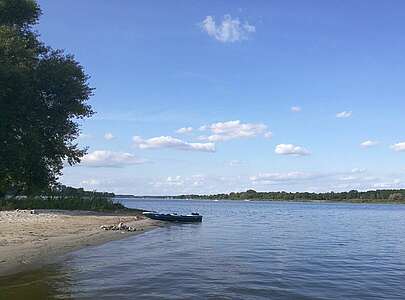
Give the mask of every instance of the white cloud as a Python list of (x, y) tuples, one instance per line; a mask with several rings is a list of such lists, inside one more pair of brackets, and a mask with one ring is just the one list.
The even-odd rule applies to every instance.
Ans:
[(353, 168), (351, 171), (351, 173), (362, 173), (366, 172), (366, 169), (364, 168)]
[(351, 170), (330, 170), (326, 171), (304, 170), (272, 170), (260, 173), (252, 173), (248, 176), (235, 173), (229, 175), (219, 174), (215, 175), (188, 173), (178, 174), (174, 173), (163, 176), (152, 175), (130, 172), (125, 172), (121, 169), (100, 169), (96, 172), (89, 168), (82, 168), (79, 173), (71, 168), (67, 168), (61, 180), (63, 184), (78, 187), (83, 187), (90, 190), (97, 188), (97, 190), (113, 192), (120, 194), (149, 195), (209, 194), (245, 191), (251, 188), (257, 191), (318, 192), (360, 190), (367, 190), (379, 188), (405, 188), (405, 174), (402, 169), (397, 172), (386, 173), (379, 171), (374, 175), (371, 171), (359, 172)]
[(90, 186), (96, 186), (100, 184), (100, 181), (95, 179), (87, 179), (89, 180), (85, 180), (81, 181), (81, 185)]
[(175, 131), (178, 133), (181, 134), (189, 133), (193, 131), (193, 128), (191, 127), (185, 127), (181, 128)]
[(96, 150), (84, 156), (81, 162), (81, 165), (92, 167), (122, 167), (130, 165), (141, 164), (146, 162), (146, 161), (135, 156), (133, 154), (121, 152), (115, 152), (104, 150)]
[(300, 156), (309, 155), (310, 153), (307, 149), (303, 148), (303, 147), (292, 144), (278, 144), (275, 149), (275, 153), (277, 154), (284, 155), (289, 155)]
[(169, 176), (163, 184), (170, 185), (184, 185), (184, 180), (180, 177), (182, 176), (173, 176), (175, 177)]
[(208, 152), (214, 152), (216, 151), (214, 143), (194, 143), (186, 142), (182, 140), (169, 136), (164, 136), (156, 137), (148, 139), (144, 139), (139, 136), (133, 136), (133, 140), (136, 146), (141, 149), (152, 149), (167, 148), (171, 148), (181, 150), (197, 151)]
[(180, 187), (183, 189), (188, 189), (191, 187), (197, 187), (204, 186), (207, 179), (205, 175), (196, 174), (198, 175), (184, 176), (169, 176), (163, 180), (159, 180), (151, 182), (150, 184), (156, 187), (162, 187), (166, 186), (175, 187)]
[(387, 182), (378, 182), (374, 184), (373, 185), (374, 188), (381, 189), (391, 189), (395, 188), (397, 189), (402, 187), (403, 185), (402, 183), (403, 181), (397, 178), (398, 179), (394, 179)]
[(372, 176), (369, 172), (364, 169), (357, 168), (347, 171), (317, 172), (303, 172), (297, 171), (287, 172), (263, 173), (249, 177), (251, 187), (257, 190), (267, 190), (278, 191), (282, 190), (291, 191), (325, 192), (332, 191), (348, 191), (353, 189), (362, 190), (368, 190), (378, 188), (400, 188), (404, 186), (405, 179), (403, 175), (396, 174)]
[(343, 111), (341, 112), (340, 112), (336, 114), (336, 118), (348, 118), (352, 116), (352, 111)]
[(291, 109), (292, 112), (301, 112), (302, 108), (301, 110), (301, 107), (297, 106), (292, 106)]
[(242, 162), (238, 160), (232, 160), (228, 162), (228, 165), (231, 167), (237, 167), (242, 165)]
[(390, 146), (391, 149), (398, 152), (402, 152), (405, 151), (405, 142), (401, 142), (394, 144)]
[(114, 139), (114, 135), (110, 132), (108, 132), (104, 134), (104, 139), (109, 140), (110, 140)]
[(236, 42), (248, 39), (249, 35), (255, 32), (256, 30), (255, 26), (251, 25), (247, 22), (241, 23), (238, 18), (232, 19), (231, 15), (224, 15), (223, 19), (221, 24), (217, 24), (212, 16), (207, 16), (200, 24), (201, 28), (210, 36), (223, 43), (230, 42)]
[(377, 141), (369, 140), (367, 140), (363, 142), (359, 145), (364, 148), (368, 148), (376, 145), (380, 142)]
[(264, 136), (265, 138), (270, 139), (273, 137), (273, 133), (270, 131), (269, 131), (265, 133)]
[(198, 139), (212, 142), (225, 141), (234, 139), (254, 137), (266, 131), (267, 127), (265, 124), (241, 123), (240, 120), (233, 120), (235, 121), (220, 122), (202, 126), (200, 128), (201, 131), (207, 130), (211, 131), (212, 135), (206, 136), (200, 136)]
[(255, 182), (262, 181), (269, 182), (276, 181), (280, 181), (299, 180), (313, 178), (314, 176), (313, 174), (294, 171), (296, 172), (278, 173), (279, 172), (271, 173), (263, 173), (253, 176), (250, 177), (250, 180)]

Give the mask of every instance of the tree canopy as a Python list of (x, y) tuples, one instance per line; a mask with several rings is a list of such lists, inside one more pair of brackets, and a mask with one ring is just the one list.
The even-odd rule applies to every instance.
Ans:
[(38, 21), (41, 11), (36, 2), (31, 0), (0, 0), (0, 197), (10, 191), (32, 195), (40, 192), (55, 184), (65, 162), (71, 165), (79, 162), (81, 157), (86, 153), (86, 149), (81, 149), (75, 141), (80, 132), (78, 120), (92, 115), (93, 111), (87, 102), (92, 93), (92, 89), (87, 82), (89, 78), (85, 73), (81, 65), (75, 60), (73, 56), (45, 45), (39, 40), (39, 36), (32, 28)]

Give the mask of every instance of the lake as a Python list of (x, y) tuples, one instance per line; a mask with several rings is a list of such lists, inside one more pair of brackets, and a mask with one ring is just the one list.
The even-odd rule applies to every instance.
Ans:
[(201, 224), (174, 224), (122, 240), (110, 242), (100, 246), (87, 248), (69, 254), (63, 261), (49, 265), (39, 270), (0, 280), (1, 293), (0, 299), (229, 299), (405, 299), (405, 205), (309, 203), (236, 201), (163, 200), (155, 199), (135, 200), (123, 199), (123, 204), (130, 207), (167, 212), (191, 213), (196, 210), (205, 217)]

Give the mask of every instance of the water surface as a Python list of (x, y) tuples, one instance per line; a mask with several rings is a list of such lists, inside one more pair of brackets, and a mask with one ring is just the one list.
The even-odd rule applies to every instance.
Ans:
[(232, 299), (405, 299), (405, 205), (383, 205), (271, 202), (159, 200), (122, 200), (127, 206), (167, 212), (188, 212), (197, 211), (205, 216), (202, 224), (171, 225), (123, 240), (115, 241), (100, 246), (87, 248), (68, 255), (63, 262), (51, 265), (41, 270), (7, 278), (0, 279), (0, 299)]

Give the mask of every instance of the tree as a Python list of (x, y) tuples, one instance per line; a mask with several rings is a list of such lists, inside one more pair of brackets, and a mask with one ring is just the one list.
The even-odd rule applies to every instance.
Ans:
[(80, 162), (80, 158), (86, 153), (86, 149), (80, 149), (75, 141), (80, 132), (77, 120), (90, 116), (94, 113), (87, 101), (92, 94), (92, 89), (88, 84), (88, 77), (81, 66), (72, 55), (66, 55), (62, 50), (54, 50), (41, 42), (38, 35), (32, 28), (38, 21), (41, 11), (36, 2), (32, 0), (0, 0), (0, 197), (10, 190), (30, 195), (38, 193), (55, 184), (60, 175), (65, 161), (71, 165)]
[(392, 201), (399, 201), (404, 199), (403, 195), (400, 193), (393, 193), (389, 195), (388, 199)]

